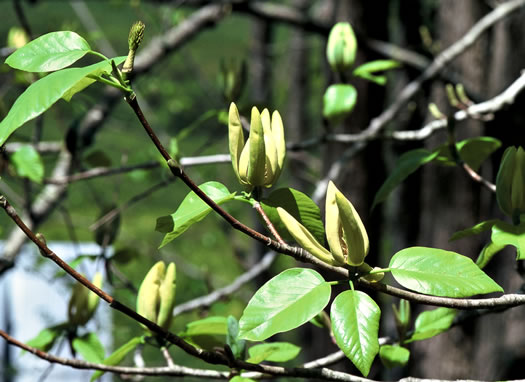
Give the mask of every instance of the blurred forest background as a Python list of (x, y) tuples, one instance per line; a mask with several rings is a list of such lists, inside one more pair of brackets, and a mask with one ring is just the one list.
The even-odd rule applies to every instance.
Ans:
[[(371, 212), (372, 199), (399, 156), (410, 148), (435, 148), (447, 140), (443, 130), (422, 141), (375, 140), (363, 145), (325, 140), (327, 133), (358, 133), (395, 100), (405, 85), (420, 75), (438, 53), (458, 40), (481, 18), (502, 2), (494, 0), (403, 0), (173, 1), (149, 0), (69, 1), (12, 1), (3, 3), (0, 42), (5, 46), (11, 26), (27, 28), (33, 38), (58, 29), (77, 31), (96, 49), (108, 56), (126, 55), (129, 25), (140, 18), (146, 25), (146, 34), (137, 61), (138, 72), (133, 84), (147, 117), (166, 145), (175, 137), (180, 158), (228, 153), (226, 114), (228, 105), (221, 87), (221, 66), (246, 64), (246, 76), (237, 105), (246, 117), (252, 104), (282, 113), (289, 150), (286, 168), (276, 187), (289, 185), (315, 197), (318, 181), (332, 173), (334, 162), (342, 166), (333, 180), (357, 208), (370, 235), (371, 257), (384, 266), (392, 254), (404, 247), (418, 245), (448, 249), (475, 259), (484, 243), (473, 239), (448, 243), (451, 233), (499, 215), (494, 195), (467, 177), (460, 168), (430, 165), (415, 173), (384, 203)], [(154, 231), (156, 218), (173, 213), (188, 191), (181, 183), (173, 182), (134, 116), (120, 96), (97, 84), (74, 97), (71, 103), (59, 102), (45, 116), (22, 127), (9, 139), (1, 161), (0, 191), (51, 241), (94, 241), (91, 225), (110, 209), (120, 207), (120, 227), (113, 249), (134, 249), (113, 263), (111, 272), (122, 273), (136, 289), (149, 266), (160, 259), (177, 262), (177, 300), (180, 304), (227, 285), (259, 261), (266, 249), (233, 230), (216, 216), (210, 216), (159, 251), (162, 234)], [(524, 307), (471, 320), (438, 337), (414, 344), (408, 369), (385, 371), (377, 361), (369, 377), (391, 379), (405, 375), (430, 378), (508, 379), (522, 377), (525, 348), (523, 332)], [(446, 83), (462, 83), (475, 103), (494, 97), (516, 80), (525, 65), (525, 8), (496, 23), (469, 48), (423, 87), (387, 126), (386, 131), (419, 129), (432, 119), (427, 105), (434, 101), (444, 113), (452, 111), (444, 91)], [(358, 63), (381, 58), (397, 58), (403, 66), (389, 73), (386, 87), (356, 78), (350, 80), (358, 90), (357, 106), (350, 117), (338, 126), (328, 126), (322, 119), (322, 96), (327, 86), (336, 81), (325, 59), (326, 40), (332, 24), (349, 20), (356, 31), (359, 45)], [(469, 120), (457, 124), (458, 139), (488, 134), (502, 140), (503, 146), (523, 144), (524, 95), (488, 122)], [(178, 333), (192, 320), (210, 315), (239, 316), (254, 290), (273, 275), (295, 264), (294, 260), (280, 255), (268, 270), (233, 295), (208, 307), (183, 313), (174, 320), (173, 331)], [(40, 186), (18, 177), (8, 162), (16, 142), (42, 142), (40, 148), (45, 164), (45, 181)], [(279, 337), (302, 345), (301, 361), (305, 362), (337, 350), (323, 330), (310, 325)], [(18, 95), (26, 88), (28, 78), (4, 65), (0, 67), (0, 114), (3, 118)], [(16, 265), (16, 255), (23, 240), (4, 214), (0, 215), (0, 237), (6, 242), (0, 261), (0, 278)], [(510, 251), (492, 262), (487, 271), (507, 292), (519, 289), (523, 280), (515, 271), (514, 254)], [(215, 179), (240, 192), (229, 162), (195, 166), (186, 169), (198, 184)], [(137, 165), (141, 168), (114, 175), (56, 184), (50, 181), (98, 167), (118, 168)], [(115, 346), (143, 330), (135, 323), (113, 315), (113, 330)], [(263, 229), (249, 205), (230, 204), (225, 208), (246, 224)], [(394, 324), (389, 307), (396, 299), (375, 295), (383, 305), (381, 336), (394, 333)], [(136, 294), (115, 276), (114, 295), (134, 307)], [(493, 182), (503, 150), (499, 149), (481, 169), (482, 175)], [(178, 350), (172, 350), (179, 364), (204, 366)], [(75, 156), (65, 153), (65, 138), (75, 141)], [(145, 351), (146, 364), (158, 364), (157, 353)], [(347, 360), (339, 363), (337, 369), (356, 372)], [(1, 49), (2, 61), (10, 53), (9, 47)]]

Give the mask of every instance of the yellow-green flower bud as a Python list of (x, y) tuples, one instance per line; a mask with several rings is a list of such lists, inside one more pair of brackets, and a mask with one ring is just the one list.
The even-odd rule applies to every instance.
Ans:
[(504, 153), (496, 179), (496, 192), (497, 200), (501, 210), (506, 214), (514, 218), (519, 215), (525, 213), (525, 152), (522, 147), (508, 147)]
[[(74, 285), (72, 294), (68, 306), (68, 316), (69, 322), (77, 326), (85, 325), (93, 316), (99, 303), (99, 297), (83, 285), (79, 283)], [(102, 286), (102, 274), (98, 271), (93, 278), (92, 282), (96, 287), (101, 288)]]
[(266, 108), (261, 114), (256, 107), (252, 108), (249, 138), (245, 141), (240, 117), (236, 105), (231, 103), (229, 111), (229, 147), (234, 171), (241, 184), (252, 187), (271, 187), (279, 177), (283, 167), (286, 151), (283, 125), (282, 120), (278, 112), (274, 111), (272, 117)]
[(144, 36), (145, 24), (141, 21), (136, 21), (132, 26), (129, 33), (128, 40), (128, 44), (129, 50), (128, 55), (124, 63), (123, 67), (122, 72), (127, 73), (132, 71), (133, 69), (134, 60), (136, 52), (142, 41)]
[(171, 323), (173, 307), (175, 303), (176, 281), (176, 268), (174, 263), (170, 263), (167, 270), (164, 261), (159, 261), (152, 267), (145, 277), (139, 289), (137, 300), (137, 312), (141, 315), (165, 329), (168, 329)]
[(357, 212), (351, 203), (336, 187), (333, 182), (329, 182), (326, 197), (326, 206), (325, 210), (326, 218), (326, 233), (329, 246), (332, 254), (339, 262), (346, 263), (352, 266), (360, 266), (363, 262), (369, 250), (369, 242), (366, 230)]
[(333, 26), (329, 35), (326, 52), (327, 59), (333, 71), (342, 73), (347, 71), (354, 64), (357, 47), (357, 41), (353, 30), (350, 24), (346, 22), (339, 22)]
[(7, 40), (7, 46), (11, 48), (18, 49), (22, 47), (28, 43), (29, 42), (29, 38), (27, 34), (23, 28), (17, 27), (11, 27), (9, 30)]

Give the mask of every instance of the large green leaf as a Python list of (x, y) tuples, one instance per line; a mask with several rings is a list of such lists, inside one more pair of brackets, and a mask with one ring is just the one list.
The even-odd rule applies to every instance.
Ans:
[(399, 158), (392, 172), (380, 188), (375, 196), (372, 207), (373, 208), (378, 204), (384, 201), (393, 190), (411, 174), (417, 170), (421, 166), (431, 161), (437, 157), (438, 152), (433, 152), (423, 149), (415, 149), (417, 150), (412, 150), (405, 153)]
[(422, 312), (416, 319), (412, 336), (404, 342), (407, 343), (427, 339), (435, 336), (449, 329), (452, 324), (457, 312), (456, 310), (448, 308), (440, 307), (435, 309)]
[(39, 154), (33, 147), (28, 145), (24, 145), (17, 150), (10, 158), (15, 167), (16, 171), (19, 176), (26, 177), (33, 181), (37, 183), (41, 183), (43, 179), (44, 173), (44, 167), (43, 162)]
[[(8, 115), (0, 123), (0, 146), (4, 144), (8, 137), (23, 124), (41, 115), (62, 97), (70, 98), (74, 93), (80, 91), (95, 80), (83, 81), (89, 74), (111, 73), (111, 63), (104, 61), (86, 67), (78, 68), (69, 68), (52, 73), (35, 82), (26, 89), (17, 99), (9, 111)], [(118, 64), (122, 63), (126, 57), (119, 57), (114, 60)]]
[[(159, 248), (161, 248), (176, 238), (187, 230), (191, 225), (204, 219), (212, 210), (204, 201), (202, 201), (192, 190), (184, 199), (176, 211), (169, 216), (162, 217), (157, 220), (156, 230), (166, 234)], [(226, 186), (218, 182), (210, 181), (199, 186), (199, 188), (218, 204), (221, 204), (232, 199), (236, 193), (230, 193)]]
[(404, 366), (408, 363), (410, 355), (410, 351), (404, 347), (391, 345), (383, 345), (380, 349), (379, 354), (382, 362), (387, 368), (391, 368), (400, 366)]
[(239, 322), (240, 328), (239, 337), (255, 341), (262, 341), (275, 334), (293, 329), (309, 321), (325, 308), (329, 301), (331, 289), (329, 284), (325, 282), (321, 275), (314, 270), (302, 268), (292, 268), (281, 273), (270, 280), (259, 289), (252, 298), (245, 309)]
[(525, 221), (518, 225), (513, 225), (506, 223), (502, 221), (498, 221), (492, 228), (492, 232), (491, 237), (492, 241), (496, 246), (503, 247), (507, 245), (513, 245), (517, 250), (517, 260), (525, 260)]
[(73, 338), (72, 344), (73, 348), (80, 354), (83, 356), (86, 361), (95, 363), (99, 363), (103, 362), (105, 355), (105, 351), (103, 346), (95, 333), (86, 333), (84, 336)]
[(435, 248), (417, 247), (412, 247), (401, 250), (392, 257), (389, 267), (396, 281), (404, 287), (418, 292), (436, 296), (457, 297), (465, 297), (493, 292), (503, 292), (503, 289), (488, 276), (469, 258), (453, 252)]
[(72, 64), (84, 56), (91, 49), (88, 43), (80, 36), (77, 33), (69, 31), (60, 31), (46, 34), (30, 42), (24, 46), (18, 49), (7, 58), (5, 63), (14, 68), (29, 72), (46, 72), (55, 71), (66, 67)]
[(248, 351), (249, 355), (247, 362), (258, 363), (265, 361), (276, 362), (285, 362), (296, 358), (299, 353), (301, 348), (293, 344), (285, 342), (273, 342), (271, 343), (265, 343), (252, 346)]
[(263, 209), (278, 232), (286, 240), (291, 240), (292, 238), (285, 226), (282, 222), (277, 212), (277, 207), (281, 207), (294, 217), (298, 221), (312, 234), (319, 243), (325, 243), (325, 235), (324, 226), (321, 219), (320, 208), (305, 194), (292, 188), (282, 188), (272, 192), (267, 199), (260, 201)]
[(351, 113), (357, 101), (357, 90), (352, 85), (346, 84), (337, 84), (331, 85), (326, 89), (323, 99), (323, 117), (335, 123), (339, 122)]
[(493, 220), (489, 220), (481, 222), (471, 227), (454, 233), (449, 240), (450, 242), (467, 237), (473, 236), (488, 230), (491, 229), (494, 224), (500, 220), (494, 219)]
[(369, 297), (365, 292), (350, 290), (340, 293), (334, 300), (331, 307), (331, 313), (332, 327), (335, 339), (338, 346), (359, 370), (364, 376), (368, 375), (372, 363), (379, 350), (378, 334), (380, 314), (380, 309), (373, 299)]
[[(143, 337), (134, 337), (116, 350), (102, 362), (105, 365), (114, 366), (119, 364), (123, 360), (126, 355), (137, 347), (140, 343), (144, 343)], [(93, 375), (89, 381), (92, 382), (96, 380), (102, 376), (106, 371), (97, 370)]]

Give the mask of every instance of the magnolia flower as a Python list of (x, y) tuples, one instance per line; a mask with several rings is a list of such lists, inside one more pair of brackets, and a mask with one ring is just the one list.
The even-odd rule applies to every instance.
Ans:
[(280, 218), (290, 233), (299, 244), (310, 253), (326, 263), (333, 265), (340, 266), (346, 264), (357, 267), (361, 266), (365, 272), (370, 271), (370, 267), (364, 264), (364, 259), (369, 250), (369, 242), (366, 230), (357, 212), (351, 203), (336, 187), (333, 182), (329, 182), (326, 196), (325, 223), (325, 230), (330, 250), (327, 249), (317, 241), (311, 233), (291, 215), (286, 211), (278, 206), (277, 210)]
[(152, 267), (145, 277), (139, 289), (137, 300), (137, 312), (146, 318), (164, 329), (168, 329), (171, 323), (173, 309), (175, 304), (176, 282), (176, 268), (174, 263), (170, 263), (167, 269), (163, 261), (159, 261)]
[(241, 184), (252, 187), (271, 187), (278, 178), (282, 170), (286, 151), (283, 124), (279, 113), (275, 110), (271, 118), (268, 109), (264, 109), (261, 114), (256, 107), (252, 108), (249, 138), (245, 141), (241, 122), (236, 104), (231, 103), (229, 111), (229, 147), (234, 171)]

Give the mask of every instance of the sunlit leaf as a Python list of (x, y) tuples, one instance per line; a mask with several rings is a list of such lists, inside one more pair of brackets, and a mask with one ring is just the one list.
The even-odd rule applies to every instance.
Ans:
[(325, 308), (329, 301), (331, 290), (330, 285), (326, 283), (320, 274), (313, 270), (302, 268), (293, 268), (285, 271), (276, 276), (263, 285), (253, 296), (239, 321), (240, 329), (239, 337), (255, 341), (262, 341), (277, 333), (291, 330), (309, 321)]
[(83, 356), (86, 361), (95, 363), (99, 363), (103, 362), (105, 356), (105, 352), (104, 348), (102, 344), (95, 333), (86, 333), (84, 336), (73, 338), (72, 344), (73, 348), (80, 354)]
[(398, 62), (393, 60), (374, 60), (361, 65), (353, 70), (353, 75), (369, 80), (376, 83), (380, 85), (385, 85), (386, 81), (386, 76), (382, 75), (378, 75), (374, 73), (394, 69), (399, 67), (402, 65)]
[[(89, 84), (82, 81), (86, 76), (92, 74), (109, 73), (112, 69), (109, 62), (104, 61), (86, 67), (76, 68), (69, 68), (54, 72), (44, 77), (30, 85), (17, 99), (9, 111), (8, 115), (0, 123), (0, 146), (4, 144), (8, 137), (17, 129), (25, 123), (41, 115), (62, 97), (70, 98), (73, 94)], [(122, 63), (126, 57), (119, 57), (114, 60), (118, 64)]]
[(276, 362), (285, 362), (296, 358), (300, 352), (301, 348), (293, 344), (285, 342), (273, 342), (271, 343), (267, 343), (255, 345), (249, 348), (249, 357), (247, 362), (258, 363), (265, 361)]
[(449, 240), (450, 242), (457, 240), (467, 237), (473, 236), (479, 234), (492, 228), (495, 223), (500, 220), (494, 219), (493, 220), (489, 220), (481, 222), (471, 227), (454, 233)]
[(521, 223), (518, 225), (513, 225), (506, 223), (502, 221), (498, 221), (492, 228), (492, 233), (491, 238), (493, 243), (499, 247), (503, 247), (507, 245), (513, 245), (517, 250), (517, 260), (525, 260), (525, 222)]
[(399, 346), (387, 345), (383, 345), (380, 349), (379, 354), (382, 362), (387, 368), (391, 368), (400, 366), (404, 366), (408, 363), (410, 355), (410, 351), (403, 347)]
[(493, 256), (500, 252), (507, 245), (503, 244), (496, 244), (491, 241), (493, 240), (490, 240), (484, 247), (481, 251), (476, 261), (476, 264), (482, 269), (489, 263)]
[(468, 297), (474, 295), (495, 292), (503, 292), (503, 289), (488, 276), (469, 258), (453, 252), (435, 248), (417, 247), (411, 247), (399, 251), (392, 257), (389, 267), (396, 281), (404, 287), (418, 292), (436, 296), (455, 297)]
[(338, 346), (359, 370), (364, 376), (368, 375), (372, 363), (379, 350), (378, 334), (380, 314), (380, 309), (373, 299), (369, 297), (366, 293), (359, 291), (349, 290), (339, 294), (332, 303), (331, 310), (332, 329)]
[(84, 56), (91, 49), (88, 43), (80, 36), (76, 33), (71, 31), (60, 31), (46, 34), (32, 41), (15, 51), (6, 59), (5, 63), (16, 69), (31, 72), (48, 72), (62, 69), (72, 64)]
[(17, 174), (22, 177), (26, 177), (33, 181), (37, 183), (42, 183), (44, 175), (44, 167), (42, 159), (40, 155), (33, 147), (28, 145), (24, 145), (17, 150), (10, 158), (12, 162), (15, 167)]
[[(161, 248), (176, 238), (187, 230), (191, 225), (204, 219), (212, 210), (204, 201), (202, 201), (192, 190), (184, 199), (176, 211), (169, 216), (162, 217), (157, 220), (157, 225), (156, 230), (160, 232), (167, 233), (164, 238), (159, 248)], [(199, 188), (218, 204), (221, 204), (232, 199), (236, 193), (230, 193), (224, 185), (218, 182), (210, 181), (199, 186)]]
[(330, 85), (326, 90), (323, 99), (323, 117), (334, 122), (337, 122), (343, 119), (351, 113), (357, 101), (357, 90), (352, 85), (346, 84), (336, 84), (334, 85)]
[(440, 307), (435, 309), (422, 312), (417, 316), (414, 326), (414, 331), (412, 335), (405, 343), (427, 339), (435, 336), (449, 329), (458, 311), (448, 308)]

